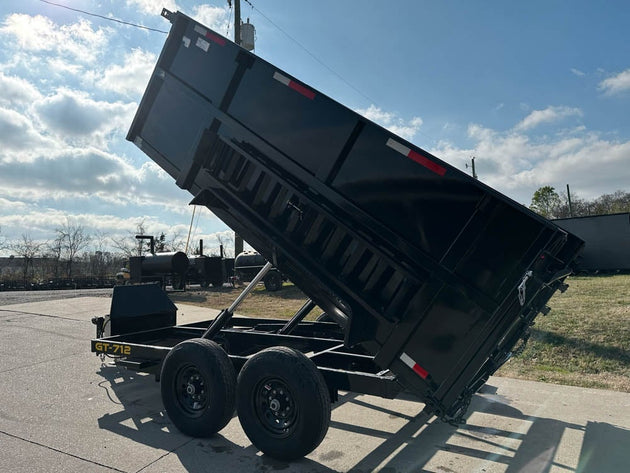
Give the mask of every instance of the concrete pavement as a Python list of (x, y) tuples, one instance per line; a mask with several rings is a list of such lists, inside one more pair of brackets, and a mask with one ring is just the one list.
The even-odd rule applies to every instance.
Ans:
[[(630, 471), (630, 394), (554, 385), (493, 377), (472, 402), (468, 424), (456, 428), (438, 421), (422, 422), (422, 404), (411, 400), (387, 400), (365, 395), (343, 394), (334, 406), (330, 431), (320, 446), (308, 458), (289, 464), (265, 457), (251, 445), (235, 417), (221, 433), (209, 439), (192, 439), (176, 431), (162, 410), (159, 386), (152, 378), (104, 364), (88, 349), (94, 333), (91, 317), (109, 312), (109, 298), (87, 297), (54, 301), (0, 306), (0, 472), (201, 472), (210, 471), (371, 472), (461, 472), (556, 473), (565, 472), (620, 473)], [(179, 324), (207, 318), (206, 309), (182, 305), (178, 314)]]

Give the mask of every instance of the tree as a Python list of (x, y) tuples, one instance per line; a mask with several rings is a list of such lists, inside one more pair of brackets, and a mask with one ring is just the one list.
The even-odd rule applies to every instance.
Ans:
[(224, 232), (216, 232), (215, 236), (219, 245), (219, 247), (223, 246), (224, 256), (237, 256), (234, 253), (234, 232), (230, 231)]
[(86, 233), (84, 228), (80, 225), (72, 223), (68, 217), (65, 224), (60, 228), (56, 229), (57, 237), (61, 242), (61, 246), (64, 252), (67, 263), (67, 267), (66, 274), (68, 278), (72, 278), (72, 270), (74, 261), (76, 257), (82, 250), (86, 248), (91, 240), (91, 237)]
[(555, 218), (557, 215), (562, 204), (560, 197), (553, 187), (549, 186), (544, 186), (536, 190), (532, 198), (530, 209), (546, 218)]
[(6, 236), (5, 238), (2, 234), (2, 229), (0, 226), (0, 251), (4, 250), (4, 249), (8, 248), (8, 247), (6, 240)]
[(63, 247), (63, 242), (61, 237), (58, 235), (52, 242), (48, 244), (48, 250), (49, 250), (53, 260), (53, 271), (52, 275), (55, 279), (59, 277), (59, 269)]
[(136, 230), (127, 232), (127, 235), (121, 238), (111, 237), (110, 240), (111, 246), (115, 248), (126, 258), (134, 256), (141, 256), (143, 252), (146, 241), (147, 240), (138, 240), (134, 237), (137, 235), (145, 235), (147, 230), (146, 229), (144, 220), (140, 220), (136, 225)]
[(108, 237), (104, 232), (96, 231), (93, 236), (92, 241), (93, 243), (94, 253), (90, 255), (90, 271), (91, 275), (97, 277), (102, 280), (106, 278), (111, 265), (115, 262), (115, 259), (111, 253), (107, 251), (107, 243)]
[(45, 244), (45, 243), (35, 241), (27, 234), (22, 234), (21, 239), (14, 242), (10, 247), (16, 256), (20, 256), (22, 259), (22, 272), (23, 280), (25, 285), (33, 278), (34, 272), (34, 259), (39, 253), (41, 249)]
[(606, 215), (616, 213), (630, 212), (630, 193), (619, 190), (611, 194), (604, 194), (592, 200), (587, 200), (580, 198), (576, 195), (571, 195), (571, 212), (568, 203), (568, 195), (564, 191), (560, 196), (556, 193), (554, 188), (549, 186), (545, 186), (538, 189), (534, 194), (530, 209), (548, 218), (559, 218), (576, 217), (598, 215)]
[(591, 206), (592, 208), (592, 215), (599, 215), (626, 212), (630, 212), (630, 193), (619, 190), (611, 194), (604, 194), (593, 201)]

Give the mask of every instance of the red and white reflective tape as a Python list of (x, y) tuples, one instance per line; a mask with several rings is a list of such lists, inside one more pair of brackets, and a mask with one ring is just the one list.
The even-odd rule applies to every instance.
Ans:
[(438, 164), (417, 152), (394, 140), (389, 138), (385, 145), (391, 148), (402, 154), (408, 158), (420, 164), (426, 168), (432, 171), (441, 176), (444, 176), (446, 172), (446, 168)]
[(315, 96), (315, 92), (309, 89), (303, 85), (283, 75), (278, 72), (274, 72), (273, 78), (311, 100), (313, 100)]
[(195, 25), (194, 31), (205, 37), (209, 39), (215, 43), (221, 46), (225, 46), (227, 40), (224, 38), (206, 29), (199, 25)]
[(428, 377), (429, 373), (404, 352), (400, 355), (400, 360), (404, 362), (408, 366), (417, 374), (422, 378), (425, 379)]

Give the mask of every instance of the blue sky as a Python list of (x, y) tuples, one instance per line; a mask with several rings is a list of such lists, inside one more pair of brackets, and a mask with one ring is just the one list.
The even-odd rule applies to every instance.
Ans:
[[(550, 1), (509, 2), (493, 1), (327, 1), (251, 0), (254, 9), (243, 0), (241, 14), (257, 27), (256, 54), (462, 170), (474, 155), (480, 180), (527, 206), (535, 189), (548, 184), (560, 191), (569, 183), (573, 194), (586, 199), (619, 190), (630, 191), (630, 4), (626, 2)], [(42, 241), (54, 238), (54, 230), (68, 221), (85, 226), (86, 231), (124, 240), (142, 220), (150, 232), (187, 235), (191, 218), (190, 196), (124, 138), (166, 36), (56, 7), (37, 0), (2, 0), (0, 8), (0, 238), (16, 239), (25, 234)], [(202, 2), (179, 0), (56, 0), (67, 6), (167, 31), (171, 25), (159, 15), (162, 6), (188, 14), (222, 34), (234, 35), (227, 1)], [(228, 228), (206, 209), (197, 214), (193, 239), (204, 238), (207, 249), (217, 245), (217, 235), (226, 235)]]

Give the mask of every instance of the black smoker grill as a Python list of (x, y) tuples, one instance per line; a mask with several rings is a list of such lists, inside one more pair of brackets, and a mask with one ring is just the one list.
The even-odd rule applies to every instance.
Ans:
[[(231, 317), (242, 297), (213, 320), (182, 326), (155, 326), (151, 329), (92, 340), (93, 352), (123, 355), (117, 362), (134, 369), (154, 373), (161, 381), (162, 398), (169, 417), (182, 432), (197, 436), (210, 435), (227, 425), (236, 405), (242, 427), (257, 448), (276, 458), (293, 459), (310, 453), (324, 438), (338, 389), (393, 398), (406, 389), (426, 404), (425, 412), (451, 422), (461, 422), (472, 396), (510, 356), (513, 348), (557, 289), (562, 289), (582, 241), (443, 161), (373, 123), (181, 13), (162, 12), (173, 25), (127, 137), (194, 196), (193, 203), (206, 206), (269, 260), (255, 284), (273, 264), (311, 298), (291, 320)], [(305, 322), (305, 316), (316, 304), (335, 322)]]

